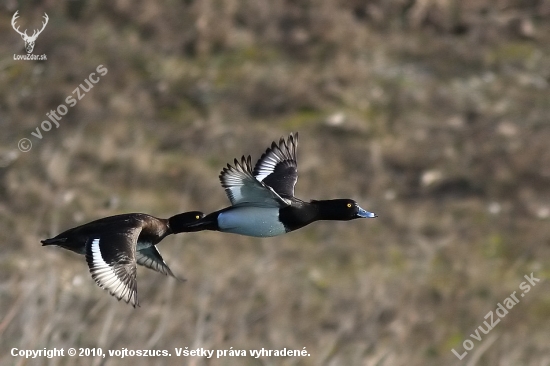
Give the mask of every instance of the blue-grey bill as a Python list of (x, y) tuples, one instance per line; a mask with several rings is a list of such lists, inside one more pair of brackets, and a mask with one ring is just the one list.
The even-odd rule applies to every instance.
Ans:
[(374, 218), (378, 216), (375, 213), (367, 211), (359, 207), (358, 210), (357, 214), (359, 217), (366, 218)]

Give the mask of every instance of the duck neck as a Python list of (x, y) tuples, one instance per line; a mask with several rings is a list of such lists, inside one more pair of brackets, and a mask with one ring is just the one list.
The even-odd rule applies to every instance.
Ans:
[(333, 220), (331, 221), (341, 220), (339, 213), (334, 209), (334, 205), (332, 200), (314, 200), (310, 203), (317, 208), (316, 220)]
[(292, 205), (284, 208), (280, 210), (279, 214), (279, 218), (281, 222), (283, 222), (285, 226), (289, 231), (293, 231), (303, 227), (315, 221), (322, 219), (320, 216), (320, 208), (317, 202), (320, 201), (312, 201), (308, 203), (306, 202), (301, 202), (297, 205)]

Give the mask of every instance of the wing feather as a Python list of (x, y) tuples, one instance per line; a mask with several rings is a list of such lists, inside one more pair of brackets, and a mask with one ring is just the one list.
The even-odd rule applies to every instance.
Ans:
[(140, 250), (136, 252), (136, 258), (137, 264), (141, 265), (165, 275), (167, 275), (179, 279), (179, 278), (175, 276), (162, 257), (156, 246), (152, 246), (147, 248)]
[(123, 300), (127, 303), (131, 302), (134, 307), (139, 306), (137, 295), (136, 266), (135, 251), (137, 238), (142, 228), (135, 228), (130, 230), (126, 231), (103, 235), (91, 238), (86, 248), (86, 258), (92, 277), (98, 285), (106, 290), (119, 300)]
[(222, 171), (219, 177), (223, 188), (224, 188), (229, 199), (233, 205), (247, 204), (262, 207), (285, 207), (290, 203), (281, 197), (270, 187), (259, 181), (253, 176), (250, 156), (246, 157), (242, 156), (240, 163), (236, 158), (234, 161), (234, 166), (228, 164)]
[(298, 133), (288, 135), (288, 139), (280, 138), (278, 145), (275, 141), (260, 158), (253, 169), (253, 176), (259, 181), (272, 188), (278, 194), (283, 197), (294, 197), (294, 188), (298, 178), (297, 161), (296, 155), (298, 140)]

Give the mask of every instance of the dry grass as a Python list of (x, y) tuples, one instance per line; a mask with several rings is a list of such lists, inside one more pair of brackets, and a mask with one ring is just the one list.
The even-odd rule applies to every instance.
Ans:
[[(550, 77), (550, 7), (543, 1), (251, 1), (190, 1), (162, 3), (124, 0), (105, 2), (88, 0), (59, 5), (10, 1), (0, 6), (4, 39), (0, 72), (0, 222), (0, 364), (5, 365), (395, 365), (550, 365), (549, 331), (550, 163), (549, 87)], [(118, 302), (92, 283), (84, 259), (66, 251), (40, 247), (39, 240), (86, 221), (123, 212), (146, 212), (163, 218), (185, 210), (211, 211), (229, 204), (216, 178), (222, 166), (244, 153), (258, 157), (271, 141), (296, 130), (300, 132), (298, 196), (305, 199), (351, 197), (379, 215), (379, 219), (337, 223), (317, 223), (283, 237), (262, 240), (218, 233), (195, 233), (166, 238), (159, 247), (172, 269), (189, 280), (183, 284), (143, 269), (138, 270), (139, 310)], [(169, 349), (183, 347), (215, 349), (308, 348), (310, 358), (126, 358), (68, 358), (25, 360), (10, 356), (10, 348), (99, 347), (105, 349)], [(452, 353), (483, 321), (484, 315), (517, 289), (524, 275), (532, 272), (543, 280), (460, 362)], [(101, 63), (109, 71), (60, 122), (60, 127), (44, 133), (41, 141), (29, 134)], [(47, 63), (11, 61), (12, 53), (23, 53), (22, 40), (10, 27), (10, 18), (18, 8), (25, 27), (38, 22), (45, 10), (51, 21), (36, 42), (35, 54), (48, 54)], [(17, 151), (17, 140), (30, 137), (34, 147), (27, 154)]]

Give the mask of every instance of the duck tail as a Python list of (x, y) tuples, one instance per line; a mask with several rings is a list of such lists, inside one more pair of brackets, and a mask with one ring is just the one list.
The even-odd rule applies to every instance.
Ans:
[(66, 242), (66, 238), (51, 238), (49, 239), (41, 240), (42, 246), (55, 245), (60, 245)]

